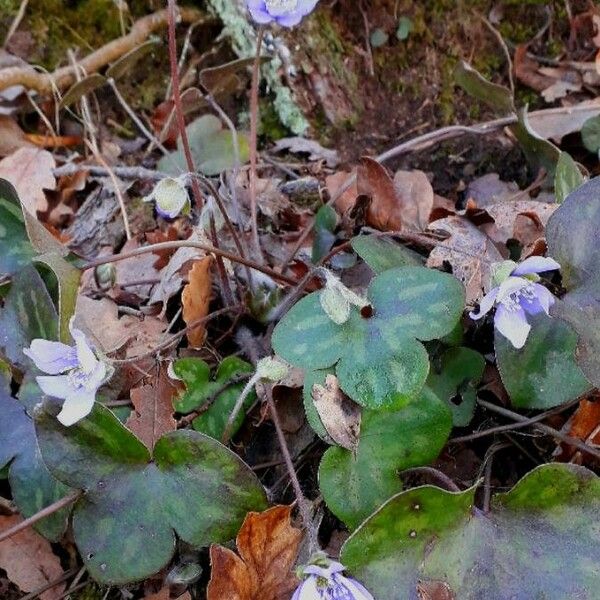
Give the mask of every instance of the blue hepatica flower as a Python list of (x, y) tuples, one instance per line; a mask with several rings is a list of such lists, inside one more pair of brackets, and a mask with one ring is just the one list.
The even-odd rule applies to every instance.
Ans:
[(24, 354), (30, 358), (41, 371), (48, 376), (38, 376), (36, 380), (43, 393), (48, 396), (64, 400), (61, 412), (57, 415), (57, 419), (65, 426), (70, 426), (87, 416), (92, 410), (98, 388), (107, 380), (108, 368), (106, 364), (97, 358), (84, 333), (74, 327), (72, 318), (69, 327), (76, 346), (71, 346), (58, 342), (41, 339), (33, 340), (30, 347), (23, 350)]
[(267, 24), (273, 22), (286, 27), (292, 27), (296, 25), (315, 8), (319, 0), (247, 0), (247, 5), (254, 21), (260, 24)]
[(560, 269), (560, 264), (551, 258), (537, 257), (530, 257), (518, 265), (512, 261), (506, 261), (497, 265), (494, 276), (494, 281), (497, 285), (481, 300), (479, 311), (470, 313), (471, 318), (478, 320), (487, 314), (495, 305), (496, 309), (494, 320), (495, 328), (518, 349), (523, 347), (528, 337), (531, 327), (526, 316), (538, 314), (542, 311), (549, 315), (550, 307), (555, 303), (555, 298), (547, 288), (537, 282), (540, 278), (538, 274), (553, 270)]
[(187, 214), (190, 210), (190, 200), (185, 183), (185, 177), (174, 178), (166, 177), (157, 184), (151, 194), (143, 198), (144, 202), (154, 202), (157, 213), (164, 218), (168, 220), (172, 220), (176, 218), (181, 214)]
[(346, 577), (342, 573), (346, 568), (338, 562), (331, 561), (321, 556), (317, 560), (318, 564), (311, 564), (301, 569), (300, 573), (305, 579), (296, 590), (291, 600), (375, 600), (365, 587), (353, 578)]

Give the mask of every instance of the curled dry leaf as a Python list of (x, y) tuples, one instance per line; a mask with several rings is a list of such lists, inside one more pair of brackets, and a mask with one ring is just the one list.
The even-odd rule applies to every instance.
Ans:
[(56, 190), (56, 180), (53, 174), (56, 163), (49, 151), (26, 147), (20, 149), (0, 161), (0, 177), (6, 179), (14, 186), (23, 205), (31, 215), (36, 216), (37, 212), (46, 212), (49, 207), (44, 190)]
[(176, 429), (177, 424), (173, 416), (173, 398), (177, 390), (171, 382), (165, 370), (161, 368), (158, 376), (152, 385), (145, 385), (131, 390), (130, 396), (134, 408), (125, 425), (151, 450), (163, 434)]
[[(212, 256), (208, 256), (195, 262), (189, 274), (189, 282), (185, 287), (182, 294), (183, 318), (188, 327), (194, 323), (208, 315), (209, 305), (211, 296), (212, 286), (211, 268), (212, 260)], [(205, 325), (202, 324), (187, 332), (187, 337), (191, 346), (195, 348), (200, 348), (204, 342), (205, 334), (206, 330)]]
[(386, 168), (370, 157), (363, 157), (357, 173), (357, 187), (359, 195), (368, 196), (371, 200), (367, 213), (367, 224), (383, 231), (398, 231), (402, 229), (402, 215), (393, 181)]
[[(53, 553), (50, 543), (32, 529), (28, 528), (9, 538), (0, 543), (0, 569), (6, 571), (7, 577), (24, 592), (31, 592), (60, 577), (63, 573), (59, 558)], [(56, 600), (62, 597), (65, 588), (65, 584), (60, 584), (40, 594), (41, 600)], [(18, 515), (0, 516), (0, 530), (5, 530), (18, 524), (23, 519)]]
[(476, 302), (490, 289), (491, 279), (491, 265), (504, 259), (491, 239), (468, 220), (459, 216), (451, 216), (431, 223), (429, 227), (431, 231), (444, 233), (450, 236), (433, 249), (427, 261), (427, 266), (433, 268), (443, 268), (446, 264), (450, 266), (453, 274), (465, 285), (467, 303), (472, 304)]
[(435, 197), (433, 189), (426, 175), (423, 171), (416, 170), (412, 171), (399, 171), (395, 174), (393, 183), (405, 229), (416, 231), (423, 231), (428, 225), (431, 212), (434, 206)]
[(291, 506), (277, 506), (261, 513), (250, 512), (244, 521), (236, 540), (239, 555), (229, 549), (215, 545), (211, 546), (210, 555), (212, 571), (207, 593), (207, 600), (289, 600), (298, 581), (293, 571), (303, 533), (291, 525)]
[(326, 377), (324, 386), (314, 384), (311, 393), (315, 407), (324, 426), (330, 436), (338, 445), (354, 452), (358, 446), (361, 420), (361, 408), (343, 393), (339, 386), (338, 378), (330, 373)]

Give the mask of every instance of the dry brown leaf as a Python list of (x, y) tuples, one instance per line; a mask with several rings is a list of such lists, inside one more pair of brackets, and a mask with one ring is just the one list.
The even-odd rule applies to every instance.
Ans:
[(595, 445), (600, 445), (600, 399), (593, 401), (583, 399), (580, 404), (572, 419), (570, 428), (569, 435)]
[(397, 171), (394, 177), (394, 187), (399, 203), (402, 219), (405, 229), (416, 231), (423, 231), (428, 225), (431, 212), (434, 206), (435, 198), (434, 191), (424, 171), (414, 170), (412, 171)]
[(441, 268), (446, 263), (451, 267), (453, 274), (465, 285), (467, 304), (474, 304), (490, 289), (491, 279), (491, 265), (504, 259), (491, 239), (468, 220), (460, 216), (451, 216), (437, 221), (430, 224), (429, 229), (435, 232), (441, 232), (450, 235), (431, 252), (426, 265), (432, 268)]
[(417, 583), (417, 593), (420, 600), (455, 600), (455, 596), (448, 584), (442, 581), (421, 581)]
[[(189, 273), (189, 282), (184, 288), (182, 295), (183, 318), (187, 326), (189, 326), (208, 315), (210, 301), (212, 289), (212, 278), (211, 274), (212, 256), (207, 256), (195, 262)], [(204, 342), (206, 329), (204, 324), (202, 324), (187, 332), (187, 337), (191, 346), (195, 348), (200, 348)]]
[(367, 213), (367, 224), (382, 231), (398, 231), (402, 229), (403, 221), (402, 206), (396, 193), (394, 182), (386, 169), (374, 159), (367, 157), (363, 157), (357, 173), (357, 188), (360, 195), (364, 195), (372, 198)]
[(521, 44), (516, 47), (514, 57), (514, 71), (518, 80), (536, 91), (541, 92), (551, 87), (556, 82), (556, 78), (545, 75), (539, 72), (539, 64), (533, 59), (528, 56), (528, 44)]
[[(155, 267), (156, 255), (150, 253), (146, 253), (128, 260), (116, 263), (116, 285), (121, 286), (125, 285), (126, 291), (136, 295), (141, 299), (145, 301), (152, 292), (154, 285), (150, 284), (131, 285), (132, 283), (158, 279), (160, 278), (159, 272)], [(127, 241), (120, 252), (127, 252), (135, 250), (139, 248), (143, 245), (140, 239), (133, 238)], [(120, 293), (118, 287), (109, 292), (112, 297)]]
[(131, 390), (130, 396), (134, 409), (125, 424), (151, 451), (162, 435), (176, 429), (177, 424), (173, 416), (173, 406), (172, 401), (177, 389), (170, 381), (165, 370), (161, 368), (158, 378), (152, 385), (145, 385)]
[(355, 451), (358, 445), (361, 420), (361, 408), (341, 391), (337, 377), (331, 374), (327, 374), (324, 387), (315, 383), (311, 393), (315, 407), (324, 426), (335, 443), (349, 450)]
[[(146, 233), (146, 239), (149, 244), (156, 244), (166, 242), (175, 241), (179, 239), (179, 233), (177, 228), (171, 225), (165, 232), (158, 229), (155, 231)], [(160, 270), (167, 266), (176, 249), (170, 249), (168, 250), (160, 250), (153, 253), (157, 258), (153, 264), (154, 269)]]
[(355, 174), (341, 171), (328, 176), (325, 181), (327, 190), (331, 197), (337, 197), (334, 204), (337, 211), (343, 216), (350, 212), (356, 202), (358, 191), (356, 181), (351, 185), (338, 197), (337, 196), (340, 190), (348, 179)]
[(299, 583), (292, 570), (297, 557), (302, 532), (291, 525), (291, 506), (277, 506), (261, 513), (250, 512), (244, 521), (236, 540), (239, 556), (230, 550), (216, 545), (211, 546), (210, 555), (212, 571), (207, 593), (207, 600), (288, 600)]
[(191, 596), (189, 592), (184, 592), (182, 595), (171, 598), (170, 588), (167, 585), (155, 593), (145, 595), (143, 600), (191, 600)]
[[(50, 543), (32, 529), (28, 528), (7, 539), (0, 543), (0, 568), (6, 571), (8, 579), (25, 592), (31, 592), (60, 577), (63, 572), (59, 559), (53, 552)], [(61, 597), (65, 589), (65, 584), (60, 584), (40, 594), (41, 600), (54, 600)], [(18, 515), (0, 516), (0, 530), (4, 530), (14, 526), (21, 522), (22, 518)]]
[(15, 120), (5, 115), (0, 115), (0, 157), (5, 157), (10, 155), (22, 148), (35, 148), (34, 144), (30, 143), (25, 134)]
[(35, 217), (38, 212), (46, 212), (49, 206), (44, 191), (56, 189), (56, 180), (53, 174), (56, 163), (52, 155), (48, 151), (34, 148), (22, 148), (0, 161), (0, 176), (10, 182), (15, 188), (24, 207)]

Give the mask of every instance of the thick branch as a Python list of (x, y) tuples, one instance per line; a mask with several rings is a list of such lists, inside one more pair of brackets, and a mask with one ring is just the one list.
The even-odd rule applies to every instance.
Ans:
[[(168, 13), (165, 9), (142, 18), (134, 23), (129, 34), (110, 42), (82, 59), (78, 64), (60, 68), (49, 74), (36, 71), (29, 67), (12, 67), (0, 70), (0, 91), (12, 86), (21, 85), (27, 89), (36, 91), (42, 94), (50, 94), (55, 87), (62, 91), (75, 83), (75, 69), (79, 68), (88, 74), (96, 72), (140, 45), (154, 32), (166, 26)], [(179, 11), (179, 21), (185, 23), (193, 23), (205, 18), (207, 22), (213, 19), (196, 9), (182, 8)]]

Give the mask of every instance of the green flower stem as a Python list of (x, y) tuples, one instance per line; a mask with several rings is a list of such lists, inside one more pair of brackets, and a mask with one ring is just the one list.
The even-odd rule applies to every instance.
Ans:
[(250, 379), (245, 386), (236, 402), (236, 403), (229, 417), (221, 440), (223, 444), (228, 444), (231, 435), (231, 431), (236, 418), (244, 403), (247, 398), (261, 378), (256, 372)]

